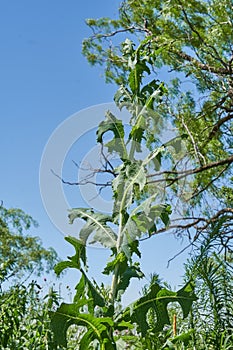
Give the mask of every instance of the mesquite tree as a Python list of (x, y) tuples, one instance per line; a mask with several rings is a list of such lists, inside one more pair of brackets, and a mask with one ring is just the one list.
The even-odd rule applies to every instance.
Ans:
[[(231, 227), (233, 211), (231, 205), (233, 196), (232, 183), (232, 161), (233, 79), (232, 75), (233, 53), (233, 13), (231, 0), (218, 1), (214, 0), (194, 0), (187, 2), (182, 0), (156, 1), (149, 0), (137, 1), (124, 0), (120, 6), (118, 19), (103, 18), (86, 20), (94, 34), (83, 42), (83, 51), (91, 64), (99, 64), (105, 67), (107, 81), (116, 83), (123, 87), (127, 81), (127, 73), (129, 69), (128, 58), (123, 49), (125, 44), (123, 36), (141, 43), (150, 66), (151, 75), (155, 78), (166, 75), (167, 87), (167, 99), (157, 107), (160, 124), (154, 131), (157, 138), (161, 128), (169, 120), (176, 130), (177, 134), (186, 136), (185, 141), (189, 162), (186, 167), (179, 168), (180, 162), (174, 163), (173, 169), (166, 169), (161, 173), (156, 172), (150, 177), (150, 182), (164, 181), (167, 187), (172, 188), (175, 195), (186, 204), (186, 213), (184, 209), (180, 215), (181, 221), (171, 220), (171, 229), (187, 233), (196, 239), (203, 233), (207, 234), (212, 224), (219, 220), (224, 221), (224, 234), (221, 234), (222, 243), (219, 249), (231, 249)], [(186, 179), (189, 185), (186, 190), (180, 186), (180, 181)]]

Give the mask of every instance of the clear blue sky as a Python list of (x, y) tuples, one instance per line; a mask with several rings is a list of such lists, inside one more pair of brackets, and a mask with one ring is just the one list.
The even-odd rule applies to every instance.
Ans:
[[(52, 246), (56, 249), (60, 256), (65, 257), (73, 252), (62, 236), (50, 221), (43, 206), (40, 195), (39, 182), (39, 166), (44, 147), (51, 134), (58, 125), (71, 115), (82, 109), (93, 105), (111, 101), (116, 87), (105, 84), (101, 69), (90, 67), (81, 53), (81, 41), (91, 33), (85, 24), (85, 18), (108, 16), (117, 16), (118, 1), (101, 0), (97, 1), (91, 0), (80, 1), (42, 0), (38, 1), (24, 0), (11, 0), (0, 2), (0, 43), (1, 47), (0, 64), (0, 104), (1, 132), (0, 141), (1, 157), (0, 198), (6, 207), (18, 207), (30, 214), (39, 222), (40, 226), (33, 234), (39, 235), (46, 247)], [(169, 235), (165, 235), (146, 242), (142, 245), (143, 253), (143, 268), (145, 273), (158, 272), (162, 277), (173, 285), (177, 285), (181, 281), (183, 256), (171, 263), (170, 268), (166, 268), (167, 260), (180, 250), (182, 244)], [(95, 266), (92, 273), (98, 277), (99, 268), (95, 261), (103, 263), (107, 255), (106, 251), (97, 249), (89, 249), (90, 260)], [(135, 294), (136, 283), (129, 293)], [(80, 205), (78, 197), (76, 206)]]

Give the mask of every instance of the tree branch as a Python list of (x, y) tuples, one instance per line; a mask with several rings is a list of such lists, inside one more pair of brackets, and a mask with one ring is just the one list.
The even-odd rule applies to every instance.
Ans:
[[(197, 231), (193, 239), (193, 242), (197, 239), (201, 232), (202, 232), (207, 229), (209, 225), (215, 222), (219, 219), (219, 217), (225, 214), (232, 214), (229, 218), (229, 219), (233, 220), (233, 208), (231, 208), (227, 207), (219, 211), (213, 216), (209, 218), (202, 218), (204, 217), (197, 218), (193, 217), (185, 218), (181, 218), (173, 220), (171, 225), (159, 229), (151, 234), (147, 237), (140, 239), (139, 240), (139, 241), (143, 241), (149, 239), (151, 236), (166, 232), (173, 230), (177, 231), (184, 231), (193, 228)], [(193, 221), (186, 224), (174, 224), (174, 222), (179, 220), (180, 221), (189, 220), (193, 220)], [(197, 225), (202, 222), (203, 223), (201, 226), (197, 226)], [(229, 222), (228, 225), (229, 227)]]
[(228, 115), (220, 119), (219, 120), (213, 127), (208, 137), (208, 140), (212, 139), (219, 130), (222, 125), (228, 121), (232, 119), (233, 119), (233, 114), (228, 114)]
[(207, 64), (204, 64), (197, 60), (193, 57), (182, 51), (175, 50), (171, 50), (172, 53), (174, 53), (183, 59), (190, 62), (191, 63), (202, 70), (206, 71), (219, 75), (229, 75), (229, 69), (225, 68), (216, 68)]
[(156, 172), (158, 173), (148, 175), (148, 179), (149, 178), (162, 175), (167, 175), (165, 174), (172, 175), (177, 175), (177, 177), (173, 178), (164, 178), (156, 180), (149, 181), (146, 183), (151, 184), (149, 183), (164, 182), (170, 181), (173, 183), (189, 175), (197, 174), (198, 173), (217, 167), (227, 164), (229, 164), (230, 165), (233, 161), (233, 155), (228, 158), (221, 160), (209, 163), (198, 168), (180, 171), (168, 171)]
[(144, 28), (137, 27), (133, 25), (133, 26), (128, 27), (126, 28), (118, 29), (109, 33), (102, 34), (96, 33), (90, 38), (92, 40), (97, 38), (109, 38), (114, 36), (120, 33), (123, 33), (132, 31), (145, 32), (150, 34), (151, 36), (151, 32), (148, 29), (144, 27)]

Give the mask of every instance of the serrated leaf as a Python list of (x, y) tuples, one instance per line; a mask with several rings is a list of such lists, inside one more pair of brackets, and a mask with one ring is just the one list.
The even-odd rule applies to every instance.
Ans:
[(79, 270), (80, 268), (80, 264), (78, 264), (72, 261), (62, 261), (55, 265), (54, 270), (58, 277), (63, 271), (64, 270), (68, 268), (75, 268)]
[(83, 346), (82, 349), (89, 349), (91, 342), (95, 339), (97, 339), (101, 345), (105, 344), (105, 347), (101, 347), (104, 349), (115, 350), (115, 345), (113, 340), (110, 336), (109, 328), (113, 327), (113, 322), (111, 318), (97, 318), (89, 314), (84, 314), (79, 312), (79, 310), (84, 301), (83, 301), (78, 304), (70, 304), (62, 303), (56, 312), (51, 312), (51, 326), (54, 333), (55, 338), (58, 344), (62, 346), (67, 346), (67, 340), (66, 336), (68, 328), (73, 324), (79, 326), (86, 327), (87, 331), (84, 335), (85, 342), (82, 342)]
[(124, 86), (120, 86), (120, 88), (119, 88), (114, 96), (114, 100), (116, 104), (117, 108), (118, 107), (121, 111), (123, 107), (126, 107), (128, 109), (129, 113), (132, 107), (132, 95), (128, 89)]
[[(141, 99), (142, 104), (140, 109), (138, 104), (137, 108), (136, 121), (134, 119), (133, 123), (129, 138), (134, 140), (138, 143), (136, 148), (137, 152), (141, 152), (140, 146), (142, 141), (144, 137), (144, 132), (149, 130), (150, 128), (149, 124), (151, 119), (154, 119), (154, 102), (157, 97), (157, 96), (161, 96), (161, 90), (156, 83), (156, 90), (154, 90), (154, 86), (153, 81), (152, 82), (144, 87), (146, 89), (141, 91), (141, 94), (144, 95)], [(148, 97), (148, 92), (152, 93), (151, 94), (150, 93)]]
[[(142, 234), (146, 233), (149, 233), (149, 235), (156, 231), (155, 219), (156, 217), (157, 216), (153, 215), (155, 211), (153, 210), (154, 208), (154, 206), (151, 210), (150, 215), (146, 216), (145, 216), (144, 212), (140, 212), (131, 217), (132, 220), (136, 223), (137, 229), (140, 233), (139, 238)], [(133, 239), (133, 237), (132, 233), (128, 231), (129, 236), (130, 234), (131, 239)], [(138, 236), (135, 236), (135, 240), (137, 237)], [(128, 226), (125, 228), (128, 229)]]
[(169, 219), (169, 212), (166, 205), (155, 205), (154, 203), (158, 194), (154, 194), (146, 199), (138, 206), (132, 210), (130, 215), (128, 218), (123, 230), (122, 235), (124, 236), (122, 245), (122, 249), (125, 253), (128, 258), (131, 256), (131, 253), (129, 245), (136, 240), (142, 236), (142, 234), (148, 233), (150, 235), (157, 231), (156, 225), (156, 221), (163, 215), (164, 215), (163, 219)]
[(89, 280), (86, 274), (82, 271), (84, 277), (85, 283), (86, 284), (88, 289), (87, 293), (89, 297), (89, 298), (93, 299), (93, 304), (94, 307), (98, 305), (98, 306), (103, 307), (105, 306), (105, 301), (91, 281)]
[(73, 300), (74, 303), (78, 303), (81, 299), (85, 298), (85, 278), (83, 274), (82, 275), (79, 282), (78, 283), (75, 288), (76, 289), (76, 293)]
[(135, 94), (139, 93), (139, 90), (143, 75), (146, 71), (149, 75), (150, 74), (150, 70), (144, 61), (140, 61), (136, 59), (138, 58), (136, 57), (134, 62), (131, 65), (131, 70), (128, 79), (130, 88), (133, 94)]
[(194, 285), (192, 282), (188, 282), (185, 286), (178, 291), (176, 292), (179, 304), (181, 305), (183, 313), (183, 318), (187, 317), (190, 311), (193, 301), (197, 300), (197, 298), (194, 293)]
[(158, 80), (153, 79), (152, 81), (145, 85), (144, 86), (141, 91), (141, 93), (147, 95), (145, 96), (151, 97), (154, 92), (155, 90), (156, 92), (159, 86), (158, 82), (160, 81)]
[(127, 263), (127, 259), (124, 253), (122, 252), (120, 252), (112, 261), (108, 262), (103, 272), (104, 274), (108, 275), (112, 272), (113, 272), (117, 264), (119, 267), (119, 274), (121, 274), (126, 270), (128, 265)]
[(133, 265), (132, 266), (128, 266), (127, 268), (121, 276), (119, 282), (117, 286), (117, 297), (119, 301), (122, 294), (123, 294), (128, 287), (130, 283), (131, 278), (136, 278), (140, 279), (144, 277), (144, 275), (140, 269), (139, 266)]
[(106, 114), (105, 120), (100, 123), (97, 132), (97, 142), (103, 143), (103, 136), (106, 132), (111, 131), (113, 132), (114, 136), (114, 138), (109, 142), (105, 144), (105, 145), (110, 153), (117, 152), (122, 160), (128, 159), (127, 158), (127, 152), (124, 139), (125, 134), (124, 133), (124, 128), (122, 124), (122, 121), (118, 119), (109, 111)]
[(146, 171), (144, 166), (141, 161), (136, 161), (132, 162), (128, 162), (127, 164), (123, 164), (121, 168), (119, 174), (113, 181), (113, 188), (115, 200), (114, 207), (114, 213), (121, 213), (132, 204), (134, 196), (135, 190), (135, 186), (139, 186), (138, 187), (141, 192), (146, 184)]
[(127, 256), (123, 253), (125, 252), (120, 252), (115, 258), (115, 259), (109, 262), (106, 266), (103, 272), (103, 273), (108, 275), (112, 273), (115, 269), (116, 265), (118, 267), (118, 271), (119, 281), (117, 285), (116, 291), (117, 299), (120, 300), (121, 295), (122, 295), (129, 285), (130, 281), (130, 279), (134, 277), (139, 279), (143, 277), (144, 275), (141, 271), (139, 266), (140, 265), (136, 263), (134, 264), (129, 266)]
[(89, 301), (85, 304), (88, 306), (89, 313), (94, 314), (94, 310), (96, 306), (104, 307), (105, 305), (105, 300), (101, 295), (97, 289), (89, 279), (83, 270), (81, 270), (82, 274), (81, 278), (79, 282), (76, 286), (75, 289), (76, 289), (76, 293), (73, 300), (74, 303), (79, 303), (82, 299), (87, 300)]
[(161, 331), (166, 324), (170, 324), (167, 307), (170, 302), (178, 302), (182, 309), (184, 318), (185, 316), (186, 318), (190, 310), (193, 302), (197, 299), (194, 293), (194, 288), (191, 282), (189, 282), (181, 289), (177, 292), (173, 292), (164, 288), (161, 288), (158, 283), (152, 284), (148, 293), (144, 296), (139, 299), (124, 311), (123, 318), (126, 321), (132, 320), (130, 321), (136, 323), (138, 327), (138, 331), (141, 332), (143, 337), (147, 334), (147, 332), (150, 327), (147, 321), (147, 314), (150, 309), (154, 311), (156, 315), (155, 326), (154, 324), (153, 330), (156, 332)]
[(137, 240), (135, 240), (131, 242), (130, 241), (128, 245), (131, 253), (131, 257), (133, 254), (134, 252), (140, 259), (141, 257), (141, 252), (139, 250), (139, 241)]
[(122, 51), (124, 55), (132, 54), (135, 50), (134, 49), (135, 44), (129, 39), (127, 37), (124, 42), (122, 44)]
[(135, 141), (136, 145), (136, 151), (139, 152), (141, 151), (141, 148), (140, 148), (144, 133), (147, 128), (146, 119), (146, 117), (142, 114), (141, 113), (134, 125), (133, 125), (130, 133), (129, 138)]
[(137, 224), (132, 220), (128, 220), (127, 224), (126, 225), (123, 230), (122, 235), (123, 237), (121, 246), (120, 250), (125, 254), (128, 260), (130, 260), (132, 255), (134, 251), (131, 249), (133, 242), (135, 242), (137, 238), (141, 236), (141, 232), (137, 226)]
[(112, 221), (112, 217), (108, 215), (100, 213), (94, 212), (92, 209), (82, 208), (71, 209), (69, 216), (71, 225), (75, 219), (80, 218), (86, 221), (86, 223), (80, 231), (79, 236), (84, 245), (86, 243), (89, 237), (93, 234), (93, 240), (89, 243), (94, 243), (99, 242), (105, 247), (111, 248), (116, 246), (116, 239), (117, 237), (113, 230), (106, 223)]
[(86, 254), (86, 250), (85, 246), (82, 241), (81, 241), (74, 237), (68, 236), (69, 237), (65, 237), (65, 240), (71, 244), (72, 244), (75, 249), (75, 255), (71, 257), (68, 257), (69, 260), (60, 262), (56, 265), (54, 269), (56, 274), (60, 275), (63, 270), (67, 268), (75, 268), (79, 270), (80, 270), (81, 266), (81, 261), (83, 262), (84, 266), (87, 266)]
[[(113, 189), (115, 201), (113, 211), (113, 216), (116, 223), (119, 218), (119, 214), (121, 217), (122, 230), (121, 235), (122, 238), (121, 249), (130, 260), (132, 253), (128, 245), (140, 237), (144, 233), (148, 232), (149, 235), (156, 231), (156, 226), (155, 222), (162, 214), (162, 220), (166, 223), (168, 223), (169, 217), (169, 213), (164, 205), (152, 205), (155, 200), (156, 194), (145, 200), (136, 208), (132, 209), (130, 208), (134, 201), (134, 200), (138, 193), (143, 191), (147, 181), (147, 166), (161, 151), (161, 147), (152, 152), (142, 161), (127, 162), (121, 165), (118, 169), (119, 174), (113, 181)], [(129, 208), (131, 209), (131, 214), (126, 213)]]

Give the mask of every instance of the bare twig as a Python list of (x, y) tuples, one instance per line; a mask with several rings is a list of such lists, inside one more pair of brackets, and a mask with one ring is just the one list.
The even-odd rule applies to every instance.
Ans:
[(64, 180), (62, 177), (57, 174), (51, 169), (51, 171), (53, 174), (55, 176), (60, 179), (63, 184), (65, 184), (73, 186), (77, 186), (91, 184), (97, 186), (103, 187), (107, 187), (112, 185), (112, 182), (100, 183), (92, 181), (85, 179), (81, 181), (77, 182), (73, 182)]
[(193, 246), (194, 242), (193, 240), (191, 243), (190, 243), (177, 253), (171, 258), (168, 260), (167, 264), (167, 268), (168, 268), (171, 262), (172, 261), (182, 254), (183, 252), (192, 246)]

